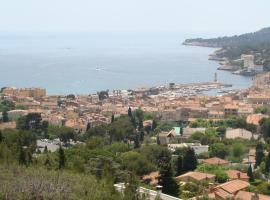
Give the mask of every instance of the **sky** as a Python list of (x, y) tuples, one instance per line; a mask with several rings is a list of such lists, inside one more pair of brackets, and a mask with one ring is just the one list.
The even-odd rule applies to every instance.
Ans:
[(0, 0), (0, 32), (55, 32), (69, 31), (76, 32), (95, 32), (112, 31), (153, 32), (162, 31), (175, 32), (189, 32), (227, 34), (237, 34), (255, 31), (264, 27), (270, 26), (270, 0)]

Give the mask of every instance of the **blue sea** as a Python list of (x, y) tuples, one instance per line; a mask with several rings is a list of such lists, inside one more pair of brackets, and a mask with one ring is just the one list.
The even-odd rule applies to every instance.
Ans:
[(213, 81), (215, 72), (217, 72), (219, 81), (223, 83), (233, 84), (233, 89), (246, 88), (251, 85), (251, 78), (233, 75), (229, 72), (216, 70), (218, 66), (217, 62), (208, 60), (208, 56), (216, 49), (201, 47), (182, 46), (182, 42), (187, 38), (193, 37), (195, 35), (179, 33), (117, 33), (112, 33), (0, 33), (0, 87), (8, 86), (25, 87), (43, 87), (47, 89), (48, 94), (87, 94), (102, 90), (123, 89), (132, 89), (140, 87), (147, 87), (167, 84), (171, 82), (180, 83), (195, 83), (209, 81)]

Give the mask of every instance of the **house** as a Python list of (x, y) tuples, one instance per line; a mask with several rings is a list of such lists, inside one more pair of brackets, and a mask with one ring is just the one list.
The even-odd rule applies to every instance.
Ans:
[(28, 114), (29, 113), (25, 110), (12, 110), (7, 112), (8, 114), (8, 118), (11, 120), (17, 119)]
[(238, 115), (238, 111), (239, 107), (236, 105), (230, 104), (228, 104), (224, 106), (224, 111), (225, 117), (231, 116), (235, 116)]
[(195, 172), (191, 171), (193, 172), (188, 172), (184, 174), (177, 177), (176, 178), (177, 181), (188, 182), (192, 181), (196, 182), (200, 182), (205, 181), (214, 182), (215, 180), (215, 175), (211, 174), (203, 173), (199, 172)]
[(225, 135), (226, 138), (229, 139), (234, 139), (238, 138), (250, 140), (253, 136), (252, 132), (248, 131), (247, 130), (238, 128), (239, 129), (227, 129)]
[(233, 180), (219, 185), (213, 188), (212, 192), (215, 194), (215, 198), (218, 199), (224, 199), (233, 198), (239, 191), (247, 189), (250, 185), (248, 182), (237, 179), (238, 180)]
[(207, 153), (209, 148), (209, 146), (207, 145), (202, 145), (199, 143), (183, 143), (179, 144), (168, 144), (168, 149), (174, 152), (177, 148), (187, 148), (189, 147), (193, 149), (195, 153), (196, 154), (198, 155), (202, 153)]
[(211, 119), (223, 119), (224, 117), (224, 112), (222, 111), (209, 111), (208, 114), (208, 118)]
[(243, 159), (243, 164), (244, 164), (251, 165), (249, 164), (255, 165), (256, 161), (256, 149), (250, 149), (249, 152), (248, 157)]
[(188, 128), (183, 128), (183, 133), (182, 137), (184, 138), (188, 138), (193, 134), (196, 132), (200, 132), (205, 133), (206, 128), (192, 128), (186, 127)]
[(227, 170), (226, 172), (230, 180), (234, 180), (239, 179), (245, 181), (249, 181), (249, 176), (248, 178), (247, 173), (244, 173), (240, 171), (236, 170)]
[(260, 114), (250, 114), (252, 115), (248, 115), (246, 119), (246, 122), (250, 124), (252, 124), (258, 126), (260, 121), (264, 118), (269, 118), (269, 117), (268, 115)]
[(258, 194), (245, 191), (240, 191), (236, 194), (235, 199), (240, 200), (270, 200), (270, 196)]
[(161, 145), (167, 145), (170, 141), (171, 135), (170, 134), (166, 132), (161, 132), (163, 133), (159, 133), (157, 137), (158, 143)]
[(149, 184), (153, 186), (157, 186), (158, 184), (158, 179), (160, 175), (159, 172), (152, 172), (148, 174), (143, 176), (142, 179), (146, 184)]
[(171, 131), (167, 132), (163, 132), (158, 135), (158, 139), (160, 144), (163, 145), (165, 145), (171, 142), (173, 139), (174, 138), (176, 139), (181, 137), (181, 128), (179, 127), (174, 127)]
[(208, 159), (203, 160), (203, 163), (211, 165), (215, 165), (228, 166), (229, 164), (229, 162), (225, 160), (221, 159), (217, 157), (213, 157)]

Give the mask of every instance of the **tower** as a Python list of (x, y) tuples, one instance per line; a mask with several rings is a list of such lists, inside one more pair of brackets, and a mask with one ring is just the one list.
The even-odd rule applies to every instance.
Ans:
[(217, 73), (215, 71), (214, 78), (214, 82), (217, 83), (218, 81), (217, 77)]

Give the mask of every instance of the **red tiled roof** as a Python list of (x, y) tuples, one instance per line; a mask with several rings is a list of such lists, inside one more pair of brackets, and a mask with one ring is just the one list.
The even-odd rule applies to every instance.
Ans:
[[(239, 191), (235, 197), (235, 199), (244, 200), (252, 200), (253, 195), (255, 195), (255, 193), (248, 192), (244, 191)], [(258, 194), (259, 200), (270, 200), (270, 196)]]
[(198, 172), (188, 172), (184, 174), (177, 177), (175, 178), (178, 180), (185, 177), (189, 177), (195, 180), (200, 181), (206, 179), (210, 179), (215, 177), (215, 175), (211, 174), (204, 173)]
[(229, 162), (225, 160), (221, 159), (217, 157), (213, 157), (208, 159), (203, 160), (203, 162), (207, 164), (218, 165), (222, 165), (229, 164)]
[(239, 191), (248, 188), (250, 184), (248, 182), (237, 179), (238, 180), (233, 180), (219, 185), (214, 188), (219, 189), (221, 189), (231, 194), (234, 194)]

